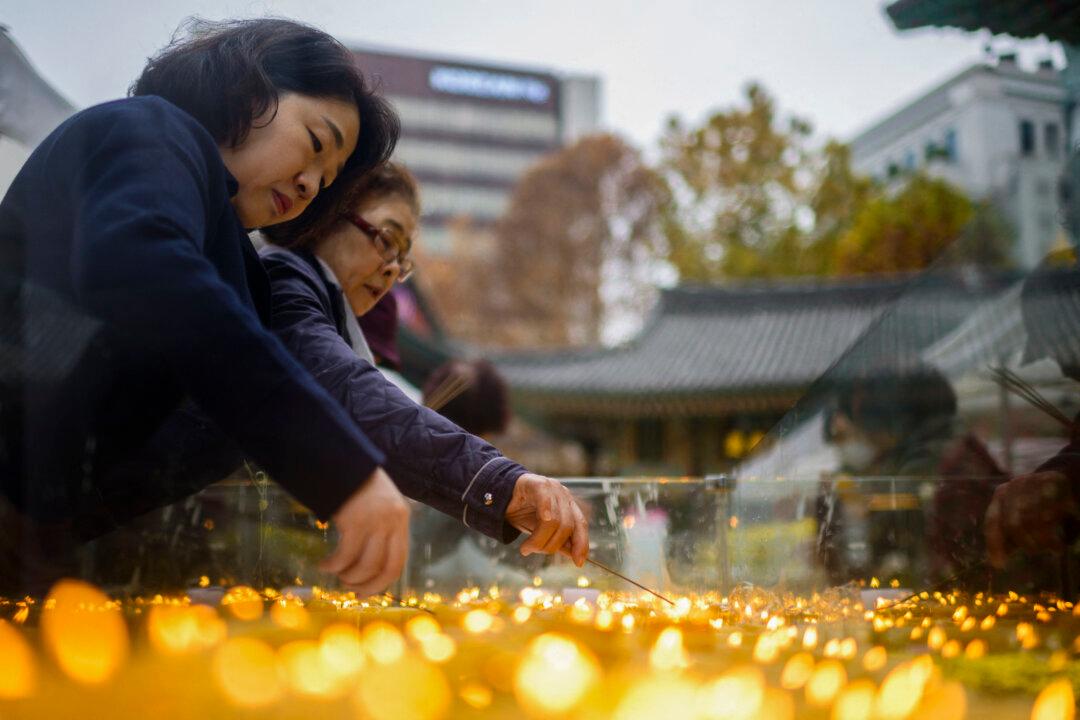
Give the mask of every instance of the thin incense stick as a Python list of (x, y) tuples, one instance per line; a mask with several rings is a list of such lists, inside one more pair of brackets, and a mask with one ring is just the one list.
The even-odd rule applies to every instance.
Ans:
[(677, 605), (672, 600), (642, 584), (637, 582), (607, 566), (590, 558), (586, 558), (586, 562), (614, 575), (631, 584), (649, 593), (673, 606)]
[[(677, 604), (658, 592), (628, 577), (601, 563), (590, 558), (586, 558), (586, 562), (607, 572), (647, 592), (664, 601), (673, 606)], [(531, 535), (534, 531), (523, 529)], [(564, 545), (565, 549), (569, 550), (569, 545)]]
[(1021, 378), (1010, 369), (1002, 367), (995, 368), (991, 367), (990, 372), (994, 379), (1001, 387), (1018, 396), (1070, 430), (1074, 429), (1074, 423), (1040, 393), (1029, 383)]
[(437, 411), (464, 392), (471, 384), (471, 379), (463, 376), (452, 376), (447, 379), (433, 391), (425, 404), (430, 408)]

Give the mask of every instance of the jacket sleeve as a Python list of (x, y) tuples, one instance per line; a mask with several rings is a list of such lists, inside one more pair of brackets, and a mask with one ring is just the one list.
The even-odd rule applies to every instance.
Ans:
[(382, 462), (382, 455), (260, 322), (251, 305), (224, 280), (204, 252), (208, 242), (247, 242), (241, 235), (216, 237), (208, 229), (222, 224), (223, 214), (233, 212), (227, 203), (212, 202), (209, 189), (222, 170), (206, 160), (217, 149), (186, 127), (163, 102), (120, 117), (94, 138), (92, 148), (76, 148), (87, 155), (70, 181), (75, 205), (75, 237), (70, 269), (77, 300), (111, 327), (122, 340), (142, 348), (166, 365), (185, 391), (250, 456), (272, 473), (294, 496), (323, 518), (332, 514)]
[(337, 332), (322, 302), (313, 280), (296, 269), (296, 256), (282, 258), (283, 253), (273, 253), (262, 258), (271, 278), (273, 302), (272, 327), (285, 344), (325, 389), (345, 407), (355, 422), (386, 456), (385, 468), (404, 494), (459, 519), (466, 525), (503, 542), (512, 542), (520, 533), (503, 518), (517, 479), (527, 470), (504, 456), (491, 445), (466, 431), (435, 412), (412, 401), (369, 362), (357, 356)]

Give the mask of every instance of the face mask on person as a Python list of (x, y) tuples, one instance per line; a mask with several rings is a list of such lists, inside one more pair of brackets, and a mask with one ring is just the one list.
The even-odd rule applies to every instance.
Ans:
[(836, 447), (842, 464), (844, 468), (854, 471), (864, 470), (872, 464), (877, 455), (877, 450), (872, 444), (860, 438), (850, 438), (837, 443)]

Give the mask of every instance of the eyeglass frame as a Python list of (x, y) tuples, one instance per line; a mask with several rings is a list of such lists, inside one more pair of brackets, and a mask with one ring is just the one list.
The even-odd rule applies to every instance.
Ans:
[[(352, 214), (344, 214), (343, 217), (371, 239), (383, 261), (380, 269), (394, 262), (398, 263), (399, 271), (396, 281), (403, 282), (410, 276), (415, 269), (413, 261), (407, 257), (408, 252), (400, 250), (397, 244), (387, 237), (385, 229), (376, 227), (357, 213)], [(387, 252), (393, 249), (396, 253), (391, 257), (387, 257)], [(386, 249), (380, 250), (380, 243)]]

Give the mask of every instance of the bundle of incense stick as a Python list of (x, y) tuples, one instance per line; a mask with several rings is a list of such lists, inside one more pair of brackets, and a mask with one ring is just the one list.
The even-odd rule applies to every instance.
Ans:
[(437, 411), (464, 392), (472, 383), (471, 373), (451, 373), (430, 395), (425, 401), (425, 405), (431, 409)]
[(995, 381), (1003, 388), (1023, 399), (1062, 425), (1071, 432), (1074, 428), (1074, 422), (1063, 413), (1040, 393), (1029, 383), (1021, 378), (1013, 371), (1004, 367), (990, 367), (990, 372)]

